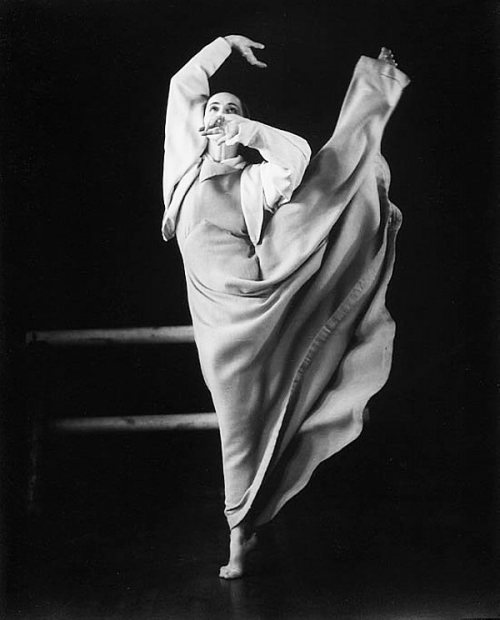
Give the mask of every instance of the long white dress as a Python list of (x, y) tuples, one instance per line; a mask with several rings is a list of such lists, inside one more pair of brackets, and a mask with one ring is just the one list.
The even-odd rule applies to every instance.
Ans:
[(369, 399), (386, 383), (391, 366), (394, 323), (385, 306), (385, 297), (394, 262), (395, 237), (401, 221), (400, 211), (388, 200), (389, 170), (379, 151), (383, 129), (409, 78), (385, 62), (362, 57), (356, 66), (333, 136), (313, 159), (301, 178), (310, 153), (302, 139), (259, 123), (246, 125), (241, 141), (260, 150), (265, 162), (247, 166), (239, 159), (218, 166), (202, 155), (207, 143), (193, 134), (189, 157), (180, 133), (202, 125), (203, 105), (209, 95), (208, 78), (231, 52), (223, 39), (216, 40), (187, 64), (172, 81), (167, 116), (164, 189), (166, 210), (162, 232), (168, 240), (176, 231), (184, 262), (190, 308), (203, 375), (213, 397), (220, 428), (228, 524), (233, 528), (247, 518), (256, 526), (269, 521), (289, 499), (305, 486), (317, 465), (356, 438), (362, 430), (362, 414)]

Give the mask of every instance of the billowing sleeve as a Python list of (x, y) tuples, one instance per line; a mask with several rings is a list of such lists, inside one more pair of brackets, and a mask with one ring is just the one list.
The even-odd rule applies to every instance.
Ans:
[(265, 161), (259, 166), (264, 198), (264, 209), (273, 212), (280, 206), (289, 201), (294, 191), (300, 183), (311, 156), (311, 150), (306, 140), (289, 132), (277, 129), (256, 121), (245, 119), (240, 125), (238, 134), (232, 140), (259, 151)]
[(165, 208), (168, 211), (176, 185), (183, 176), (205, 149), (206, 145), (206, 138), (200, 135), (198, 130), (203, 122), (204, 107), (210, 95), (209, 84), (209, 79), (219, 68), (231, 53), (231, 47), (224, 38), (220, 37), (202, 49), (181, 69), (171, 78), (167, 105), (165, 131), (165, 145), (163, 179), (163, 191)]

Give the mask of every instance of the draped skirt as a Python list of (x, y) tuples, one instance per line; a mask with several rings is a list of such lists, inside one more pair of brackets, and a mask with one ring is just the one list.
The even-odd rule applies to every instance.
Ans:
[(384, 303), (393, 268), (396, 236), (402, 215), (388, 197), (389, 169), (379, 150), (384, 128), (408, 80), (400, 71), (387, 76), (384, 63), (364, 57), (357, 64), (333, 135), (313, 159), (290, 202), (280, 207), (267, 224), (260, 243), (254, 246), (246, 236), (222, 228), (203, 218), (180, 244), (185, 270), (190, 310), (203, 375), (212, 396), (220, 428), (226, 501), (225, 512), (230, 528), (246, 519), (258, 526), (272, 519), (284, 504), (306, 485), (317, 465), (357, 438), (362, 429), (363, 412), (370, 398), (383, 387), (390, 372), (395, 325)]

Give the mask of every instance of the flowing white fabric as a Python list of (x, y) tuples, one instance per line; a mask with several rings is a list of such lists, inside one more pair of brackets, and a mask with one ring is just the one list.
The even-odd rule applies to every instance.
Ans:
[[(260, 231), (249, 232), (252, 226), (243, 207), (244, 176), (249, 166), (221, 177), (220, 182), (200, 181), (201, 160), (182, 163), (189, 179), (180, 198), (174, 196), (182, 181), (181, 176), (166, 193), (167, 238), (179, 223), (178, 237), (184, 261), (190, 309), (204, 378), (211, 392), (220, 425), (228, 523), (232, 528), (248, 518), (255, 526), (272, 519), (285, 502), (304, 487), (317, 465), (356, 438), (362, 430), (362, 413), (370, 397), (386, 383), (390, 369), (395, 325), (385, 306), (385, 295), (393, 267), (395, 240), (402, 216), (388, 198), (389, 170), (379, 151), (383, 129), (408, 79), (401, 71), (384, 62), (362, 57), (356, 67), (333, 136), (309, 164), (301, 185), (267, 222), (263, 218)], [(215, 210), (217, 195), (224, 196), (224, 209), (239, 201), (247, 228), (235, 233), (203, 216), (186, 232), (182, 214), (199, 199)], [(260, 181), (261, 200), (251, 210), (264, 209), (262, 175)], [(304, 148), (295, 140), (297, 151)], [(169, 166), (168, 148), (165, 163)]]

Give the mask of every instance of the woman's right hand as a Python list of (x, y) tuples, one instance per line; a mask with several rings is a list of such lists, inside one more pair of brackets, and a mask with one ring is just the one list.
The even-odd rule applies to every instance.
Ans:
[(228, 42), (232, 49), (237, 49), (249, 64), (262, 68), (266, 68), (267, 64), (258, 60), (255, 56), (252, 48), (260, 49), (264, 49), (265, 46), (246, 37), (241, 35), (228, 35), (223, 38)]

